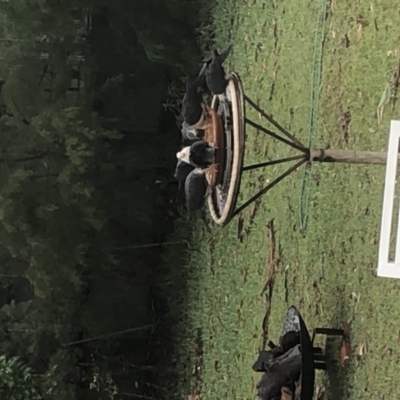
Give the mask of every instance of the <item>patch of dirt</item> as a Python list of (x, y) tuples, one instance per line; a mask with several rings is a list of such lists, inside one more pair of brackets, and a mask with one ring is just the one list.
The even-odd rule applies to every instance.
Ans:
[(349, 136), (350, 138), (349, 128), (351, 121), (351, 113), (348, 109), (346, 112), (343, 112), (340, 118), (341, 122), (341, 127), (343, 134), (344, 139), (347, 145), (349, 142)]
[[(269, 101), (272, 101), (275, 90), (275, 79), (272, 82), (270, 92)], [(276, 75), (276, 74), (274, 71), (274, 78)], [(275, 71), (276, 71), (275, 67), (274, 70)]]
[(278, 44), (280, 31), (277, 23), (274, 19), (273, 24), (274, 44), (273, 54), (275, 60), (273, 66), (273, 80), (271, 86), (269, 100), (270, 101), (272, 100), (275, 90), (275, 80), (278, 69), (279, 69), (278, 64), (278, 58), (280, 50), (280, 48)]
[(292, 124), (294, 116), (294, 111), (293, 107), (290, 107), (288, 111), (289, 115), (289, 120), (287, 122), (287, 128), (290, 132), (292, 128)]
[(242, 212), (239, 214), (238, 221), (237, 233), (237, 237), (241, 243), (242, 242), (243, 242), (244, 237), (245, 233), (244, 226), (244, 220)]
[(276, 272), (276, 268), (280, 262), (281, 254), (281, 249), (279, 245), (278, 250), (279, 255), (276, 258), (276, 251), (277, 247), (276, 242), (276, 237), (274, 225), (274, 219), (271, 219), (267, 225), (268, 229), (269, 243), (269, 249), (267, 259), (268, 273), (262, 290), (261, 295), (265, 294), (266, 302), (266, 312), (262, 323), (263, 333), (263, 342), (262, 347), (265, 348), (268, 336), (269, 329), (268, 324), (271, 311), (271, 302)]
[(289, 292), (288, 281), (288, 273), (289, 267), (288, 265), (285, 269), (284, 274), (284, 287), (285, 291), (284, 300), (287, 305), (288, 305), (288, 296)]
[(261, 198), (260, 198), (255, 201), (250, 213), (249, 220), (249, 224), (247, 228), (246, 229), (246, 233), (249, 234), (251, 225), (253, 224), (258, 210), (262, 200)]
[(320, 173), (317, 172), (312, 174), (312, 178), (317, 188), (318, 187), (319, 187), (321, 181), (321, 177)]
[(398, 97), (398, 91), (400, 84), (400, 58), (398, 64), (398, 65), (393, 77), (392, 94), (392, 110), (394, 110)]
[(215, 245), (217, 241), (216, 238), (211, 238), (208, 243), (209, 247), (210, 259), (210, 270), (213, 276), (214, 274), (215, 276), (215, 268), (214, 270), (215, 259), (214, 255)]
[(343, 38), (343, 44), (347, 49), (350, 45), (350, 40), (348, 34), (346, 33)]
[(352, 350), (350, 342), (350, 334), (351, 328), (349, 324), (345, 324), (342, 326), (343, 332), (343, 336), (341, 340), (340, 354), (340, 358), (341, 366), (344, 367), (348, 366), (350, 362), (350, 358), (352, 355)]
[[(239, 216), (238, 229), (238, 237), (241, 242), (243, 241), (244, 235), (249, 236), (251, 232), (251, 228), (255, 220), (256, 215), (259, 209), (260, 205), (262, 201), (262, 196), (254, 201), (250, 214), (249, 219), (248, 225), (245, 229), (244, 226), (243, 216), (241, 221)], [(258, 190), (261, 191), (264, 187), (264, 179), (263, 175), (260, 175), (258, 179), (259, 184), (258, 186)]]
[[(383, 117), (383, 112), (385, 107), (390, 104), (392, 105), (392, 111), (394, 110), (397, 103), (398, 97), (398, 91), (400, 84), (400, 58), (398, 64), (391, 78), (388, 78), (388, 80), (377, 108), (376, 114), (379, 125), (382, 121)], [(393, 52), (392, 51), (388, 52), (388, 54)]]
[(278, 53), (278, 47), (279, 31), (279, 27), (276, 21), (274, 19), (273, 23), (273, 27), (274, 41), (274, 47), (275, 55), (279, 54)]
[(316, 281), (314, 281), (313, 284), (314, 291), (315, 297), (315, 304), (316, 310), (315, 308), (316, 314), (316, 315), (320, 315), (320, 312), (322, 315), (322, 294), (320, 290)]

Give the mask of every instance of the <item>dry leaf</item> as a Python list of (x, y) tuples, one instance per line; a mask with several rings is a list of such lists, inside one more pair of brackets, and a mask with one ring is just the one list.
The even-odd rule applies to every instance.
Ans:
[(361, 295), (354, 292), (351, 293), (351, 297), (354, 301), (355, 299), (357, 303), (359, 303)]
[(386, 345), (381, 354), (381, 356), (382, 358), (388, 355), (391, 355), (393, 351), (394, 350), (388, 347)]
[(292, 400), (293, 398), (293, 392), (287, 387), (282, 387), (281, 390), (281, 395), (280, 400)]
[(317, 400), (321, 400), (323, 399), (325, 395), (326, 389), (324, 385), (323, 385), (316, 387), (316, 396)]
[(390, 84), (387, 83), (377, 108), (377, 113), (378, 123), (380, 123), (382, 122), (383, 114), (384, 107), (389, 103), (391, 95), (391, 88)]
[(360, 41), (362, 37), (362, 35), (363, 25), (360, 23), (359, 23), (357, 31), (357, 40)]
[(343, 331), (343, 336), (341, 340), (340, 356), (341, 364), (342, 367), (346, 367), (349, 364), (352, 351), (350, 343), (350, 326), (346, 324), (346, 325), (342, 327)]
[(238, 239), (242, 242), (243, 241), (244, 233), (244, 221), (243, 214), (241, 213), (239, 214), (238, 223), (238, 228), (237, 235)]
[(365, 341), (363, 342), (361, 342), (358, 347), (358, 355), (360, 356), (364, 356), (367, 352), (367, 345)]
[(234, 248), (232, 251), (232, 252), (234, 263), (237, 264), (237, 252)]
[(273, 285), (275, 277), (276, 258), (275, 257), (276, 244), (274, 224), (274, 219), (271, 219), (267, 224), (269, 236), (269, 248), (267, 264), (268, 264), (268, 273), (262, 290), (261, 295), (265, 293), (269, 288), (271, 291), (271, 285)]

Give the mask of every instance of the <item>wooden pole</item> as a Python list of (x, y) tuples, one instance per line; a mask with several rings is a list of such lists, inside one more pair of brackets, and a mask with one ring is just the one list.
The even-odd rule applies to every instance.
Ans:
[(302, 148), (306, 147), (297, 139), (297, 138), (284, 128), (268, 114), (258, 106), (255, 102), (251, 100), (248, 96), (244, 95), (244, 99), (257, 111), (263, 116), (272, 124), (284, 134), (294, 143), (298, 146)]
[[(387, 153), (385, 152), (359, 151), (355, 150), (317, 149), (310, 149), (310, 156), (309, 161), (320, 162), (329, 162), (357, 164), (375, 164), (386, 165), (387, 161)], [(398, 158), (400, 161), (400, 153)]]
[(293, 172), (303, 164), (306, 162), (306, 159), (302, 159), (297, 163), (290, 168), (265, 187), (251, 198), (243, 204), (233, 212), (233, 216), (237, 215), (256, 200), (263, 195), (282, 180)]

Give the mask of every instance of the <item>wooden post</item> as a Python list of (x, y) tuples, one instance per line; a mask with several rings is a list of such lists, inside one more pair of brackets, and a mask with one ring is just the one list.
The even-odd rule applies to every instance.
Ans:
[[(309, 161), (328, 162), (346, 163), (355, 164), (377, 164), (386, 165), (387, 159), (387, 153), (385, 152), (359, 151), (355, 150), (317, 149), (310, 149), (310, 156)], [(400, 161), (400, 153), (398, 158)]]

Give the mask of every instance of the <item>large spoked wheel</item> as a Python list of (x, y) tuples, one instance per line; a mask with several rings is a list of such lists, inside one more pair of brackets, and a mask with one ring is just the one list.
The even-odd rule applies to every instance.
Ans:
[[(230, 75), (226, 91), (226, 101), (220, 101), (218, 97), (214, 96), (211, 107), (219, 116), (222, 123), (222, 128), (219, 134), (216, 130), (215, 134), (223, 135), (223, 140), (214, 139), (214, 142), (223, 142), (225, 145), (223, 149), (219, 148), (217, 152), (217, 162), (220, 161), (217, 172), (218, 178), (213, 182), (211, 195), (208, 199), (209, 208), (212, 218), (218, 225), (223, 226), (227, 224), (231, 219), (235, 209), (239, 192), (244, 155), (245, 145), (245, 117), (244, 94), (241, 81), (238, 75), (234, 73)], [(222, 154), (218, 158), (218, 152)]]

